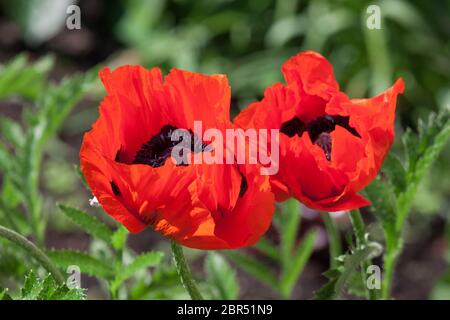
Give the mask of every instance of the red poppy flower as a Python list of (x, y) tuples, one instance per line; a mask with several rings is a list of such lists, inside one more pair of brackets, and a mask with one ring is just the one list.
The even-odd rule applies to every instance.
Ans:
[(280, 168), (278, 174), (271, 178), (272, 189), (276, 194), (277, 200), (281, 201), (292, 195), (309, 207), (328, 211), (349, 210), (368, 205), (368, 201), (356, 193), (367, 185), (377, 174), (394, 138), (394, 120), (397, 95), (404, 92), (404, 82), (400, 78), (393, 86), (383, 93), (371, 99), (350, 99), (340, 91), (334, 76), (331, 64), (320, 54), (308, 51), (291, 58), (281, 68), (288, 85), (276, 84), (266, 90), (262, 101), (252, 104), (235, 118), (235, 124), (243, 128), (264, 128), (280, 130)]
[(123, 66), (112, 72), (106, 67), (99, 74), (106, 88), (108, 94), (101, 103), (99, 117), (90, 131), (85, 134), (80, 153), (81, 169), (93, 193), (106, 212), (132, 232), (139, 232), (148, 226), (186, 246), (203, 249), (216, 249), (235, 248), (254, 244), (269, 226), (274, 209), (274, 197), (270, 190), (270, 184), (268, 178), (259, 175), (256, 166), (231, 164), (215, 165), (205, 164), (184, 164), (173, 158), (171, 153), (175, 144), (170, 138), (174, 129), (185, 129), (185, 133), (192, 138), (192, 150), (188, 150), (185, 156), (191, 158), (197, 154), (214, 151), (221, 146), (212, 141), (205, 142), (193, 132), (194, 120), (202, 121), (203, 129), (214, 128), (222, 131), (232, 127), (229, 117), (230, 91), (227, 79), (224, 75), (208, 76), (174, 69), (163, 79), (161, 72), (158, 68), (147, 70), (138, 66)]

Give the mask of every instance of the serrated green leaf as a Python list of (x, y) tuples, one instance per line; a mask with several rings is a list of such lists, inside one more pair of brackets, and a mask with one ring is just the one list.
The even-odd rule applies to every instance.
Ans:
[(111, 284), (111, 290), (116, 291), (122, 283), (134, 275), (138, 271), (145, 268), (152, 267), (158, 265), (161, 261), (164, 255), (162, 252), (149, 252), (138, 256), (128, 265), (122, 267), (117, 273), (115, 278)]
[(60, 267), (65, 269), (71, 265), (75, 265), (79, 267), (82, 273), (86, 273), (92, 276), (108, 279), (114, 275), (114, 268), (108, 264), (93, 257), (87, 254), (78, 251), (70, 250), (50, 250), (46, 252), (50, 259)]
[(47, 276), (43, 281), (41, 285), (41, 289), (37, 296), (36, 297), (37, 300), (45, 300), (52, 296), (53, 293), (58, 290), (58, 285), (54, 278), (50, 276)]
[(207, 274), (208, 282), (215, 286), (216, 290), (217, 288), (218, 295), (215, 299), (230, 300), (238, 299), (240, 290), (239, 285), (235, 271), (220, 254), (213, 252), (209, 252), (205, 260), (205, 269)]
[(52, 66), (54, 61), (53, 57), (49, 56), (43, 58), (34, 63), (30, 64), (27, 63), (27, 57), (23, 54), (17, 56), (6, 64), (0, 68), (0, 98), (12, 95), (18, 95), (34, 100), (42, 92), (46, 82), (48, 73)]
[(71, 220), (82, 228), (86, 232), (95, 237), (104, 241), (109, 244), (111, 240), (113, 233), (109, 227), (107, 226), (96, 217), (76, 208), (71, 207), (64, 205), (58, 205), (61, 211)]
[(354, 274), (356, 274), (358, 269), (362, 263), (370, 256), (371, 251), (372, 250), (368, 247), (354, 249), (354, 252), (347, 254), (342, 256), (339, 267), (330, 270), (326, 273), (329, 280), (324, 286), (315, 293), (314, 298), (316, 300), (327, 300), (334, 299), (339, 296), (342, 291), (348, 284)]
[(227, 252), (225, 255), (240, 268), (253, 276), (259, 280), (272, 288), (277, 289), (278, 287), (278, 281), (276, 277), (271, 270), (261, 263), (254, 258), (239, 252)]
[(348, 288), (347, 290), (349, 294), (362, 298), (366, 298), (367, 297), (366, 290), (366, 283), (363, 281), (364, 279), (361, 274), (362, 273), (356, 273), (351, 276), (349, 281), (348, 282)]
[(43, 94), (38, 102), (39, 109), (37, 114), (29, 120), (31, 121), (30, 125), (34, 129), (29, 132), (36, 137), (36, 141), (40, 144), (43, 143), (58, 130), (64, 120), (73, 108), (90, 89), (96, 78), (96, 70), (91, 70), (83, 75), (77, 75), (64, 79), (57, 85), (50, 85), (46, 90), (45, 94)]
[(31, 270), (26, 276), (24, 285), (21, 291), (21, 298), (25, 300), (35, 300), (39, 294), (39, 293), (42, 289), (42, 284), (33, 271)]
[(15, 146), (20, 148), (24, 143), (25, 139), (25, 136), (20, 124), (6, 117), (2, 117), (1, 119), (0, 117), (0, 135), (10, 142)]
[(411, 133), (406, 134), (404, 138), (404, 143), (407, 156), (407, 187), (403, 192), (399, 194), (397, 204), (397, 230), (401, 229), (407, 217), (410, 208), (412, 204), (419, 185), (432, 164), (439, 155), (450, 137), (450, 111), (446, 110), (438, 115), (431, 114), (427, 123), (420, 121), (418, 128), (419, 133), (417, 137), (413, 138)]
[(21, 291), (21, 295), (16, 299), (27, 300), (81, 300), (86, 298), (86, 296), (83, 289), (75, 288), (69, 288), (64, 284), (59, 285), (49, 273), (43, 280), (39, 279), (33, 271), (30, 271), (26, 276), (24, 285)]
[(367, 197), (372, 203), (369, 209), (377, 218), (382, 223), (385, 234), (386, 240), (388, 242), (396, 241), (397, 234), (396, 227), (397, 220), (396, 209), (396, 203), (395, 192), (391, 184), (378, 175), (364, 191)]
[(50, 297), (45, 300), (85, 300), (86, 298), (85, 290), (78, 288), (70, 288), (70, 289), (64, 285), (65, 286), (61, 286), (56, 290), (54, 291)]
[(400, 160), (393, 153), (389, 153), (385, 160), (383, 165), (382, 170), (387, 176), (391, 182), (397, 195), (401, 192), (406, 189), (407, 185), (406, 176), (406, 172), (404, 167)]

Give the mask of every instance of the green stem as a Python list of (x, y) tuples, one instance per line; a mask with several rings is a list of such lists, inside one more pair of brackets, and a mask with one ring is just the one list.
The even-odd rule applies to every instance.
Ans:
[(0, 226), (0, 236), (7, 239), (12, 242), (21, 247), (34, 257), (46, 270), (50, 272), (57, 281), (62, 284), (66, 281), (63, 276), (59, 270), (48, 257), (45, 253), (34, 244), (24, 237), (16, 232), (7, 228)]
[[(123, 248), (121, 248), (116, 250), (115, 268), (116, 274), (120, 273), (123, 263)], [(109, 284), (111, 300), (117, 300), (118, 298), (120, 286), (113, 286), (112, 283), (115, 283), (113, 282)]]
[(356, 237), (357, 245), (360, 246), (365, 244), (366, 243), (365, 234), (365, 225), (359, 210), (353, 210), (351, 211), (350, 212), (350, 218)]
[[(367, 246), (365, 224), (359, 210), (350, 210), (350, 218), (355, 234), (356, 238), (357, 246), (361, 247), (363, 246)], [(364, 261), (361, 266), (361, 274), (366, 290), (367, 298), (371, 300), (377, 300), (377, 295), (375, 290), (367, 288), (367, 269), (371, 263), (370, 261)]]
[(334, 220), (328, 212), (323, 212), (323, 218), (328, 237), (330, 256), (330, 267), (333, 268), (336, 266), (336, 258), (341, 255), (342, 251), (340, 235)]
[(400, 236), (390, 237), (386, 236), (386, 250), (383, 258), (384, 264), (384, 270), (382, 286), (382, 298), (386, 300), (390, 299), (391, 290), (394, 272), (395, 267), (397, 258), (401, 250), (400, 251), (401, 244), (398, 240)]
[(171, 246), (180, 278), (182, 283), (186, 289), (193, 301), (194, 300), (204, 300), (194, 280), (191, 272), (184, 255), (182, 247), (176, 242), (172, 240), (171, 242)]

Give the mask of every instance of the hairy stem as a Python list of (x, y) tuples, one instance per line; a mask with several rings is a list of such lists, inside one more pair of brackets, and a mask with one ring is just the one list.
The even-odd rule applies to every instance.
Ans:
[[(359, 210), (358, 209), (350, 211), (350, 219), (356, 236), (357, 246), (361, 247), (363, 246), (367, 246), (367, 241), (365, 235), (366, 235), (365, 224)], [(361, 266), (361, 274), (366, 290), (367, 298), (371, 300), (376, 300), (377, 298), (376, 291), (367, 287), (367, 269), (371, 263), (370, 261), (364, 261)]]
[(50, 272), (57, 281), (62, 284), (66, 281), (65, 280), (62, 274), (59, 270), (42, 250), (38, 248), (35, 244), (30, 241), (23, 236), (14, 231), (4, 227), (0, 225), (0, 236), (14, 243), (19, 246), (25, 250), (39, 262), (46, 270)]
[(184, 255), (183, 250), (181, 245), (176, 242), (172, 240), (171, 242), (171, 246), (180, 278), (182, 283), (192, 299), (193, 300), (204, 300), (196, 284), (191, 272)]
[(396, 261), (398, 256), (401, 251), (401, 245), (400, 237), (399, 235), (395, 237), (386, 236), (386, 246), (385, 253), (383, 258), (384, 262), (384, 270), (382, 286), (382, 298), (386, 300), (390, 299), (393, 278)]

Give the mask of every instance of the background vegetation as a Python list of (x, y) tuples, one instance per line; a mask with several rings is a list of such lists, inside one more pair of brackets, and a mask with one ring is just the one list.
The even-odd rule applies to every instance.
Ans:
[[(449, 199), (450, 191), (449, 148), (444, 143), (450, 131), (445, 112), (450, 105), (450, 1), (417, 1), (395, 0), (374, 1), (226, 0), (202, 1), (129, 0), (80, 0), (82, 30), (69, 30), (65, 27), (66, 9), (72, 0), (2, 0), (0, 4), (0, 123), (0, 224), (28, 237), (52, 259), (65, 277), (68, 265), (79, 265), (82, 271), (82, 286), (86, 291), (72, 291), (57, 285), (34, 258), (10, 242), (0, 239), (0, 295), (33, 299), (58, 298), (120, 298), (143, 299), (187, 297), (179, 281), (169, 253), (169, 243), (151, 230), (138, 235), (129, 235), (98, 209), (89, 207), (90, 194), (79, 175), (77, 164), (82, 135), (97, 117), (98, 103), (104, 93), (96, 78), (97, 66), (131, 64), (160, 67), (165, 71), (175, 67), (203, 73), (224, 73), (229, 76), (233, 95), (232, 109), (233, 115), (260, 96), (267, 85), (282, 80), (280, 68), (284, 60), (302, 50), (317, 50), (331, 61), (342, 90), (352, 97), (372, 96), (386, 89), (399, 75), (406, 81), (406, 92), (398, 104), (395, 153), (383, 170), (390, 182), (378, 180), (366, 191), (374, 202), (372, 210), (362, 211), (371, 242), (365, 243), (364, 237), (352, 240), (348, 215), (318, 213), (289, 202), (279, 207), (277, 218), (266, 236), (256, 247), (235, 252), (202, 252), (189, 249), (188, 257), (207, 297), (224, 298), (309, 298), (329, 280), (327, 287), (316, 294), (324, 298), (365, 296), (360, 281), (341, 271), (352, 269), (374, 253), (362, 250), (378, 242), (399, 258), (392, 286), (394, 298), (450, 298), (450, 254)], [(366, 29), (368, 4), (380, 5), (382, 17), (382, 30)], [(374, 263), (382, 266), (383, 259), (376, 255)], [(428, 119), (432, 113), (440, 113), (441, 117)], [(331, 266), (334, 271), (323, 274)], [(385, 263), (392, 257), (384, 255)]]

